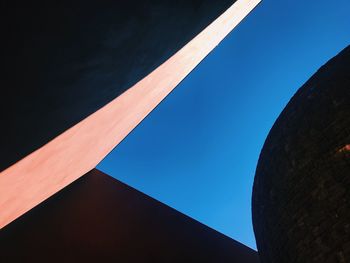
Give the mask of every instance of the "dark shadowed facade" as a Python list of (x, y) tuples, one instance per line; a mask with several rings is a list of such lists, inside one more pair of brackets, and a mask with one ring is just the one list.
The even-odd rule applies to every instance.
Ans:
[(164, 1), (146, 0), (141, 3), (133, 1), (101, 1), (93, 0), (71, 2), (53, 1), (39, 4), (8, 2), (2, 5), (3, 14), (0, 19), (3, 34), (2, 62), (5, 66), (0, 83), (2, 90), (1, 116), (2, 124), (0, 146), (0, 229), (91, 170), (139, 124), (262, 0), (224, 0)]
[(0, 154), (0, 262), (207, 262), (258, 263), (257, 252), (237, 242), (96, 170), (90, 171), (178, 85), (223, 39), (235, 27), (253, 10), (260, 0), (227, 0), (159, 1), (153, 0), (137, 1), (93, 1), (60, 1), (20, 4), (13, 1), (2, 4), (1, 24), (3, 41), (2, 62), (5, 67), (0, 83), (2, 88)]
[(262, 263), (303, 262), (350, 262), (350, 47), (347, 48), (321, 68), (309, 81), (298, 90), (281, 114), (271, 130), (260, 155), (254, 184), (252, 205), (254, 229)]
[(147, 196), (125, 185), (95, 169), (73, 183), (1, 230), (0, 235), (0, 262), (138, 262), (195, 262), (202, 263), (206, 262), (219, 263), (259, 263), (257, 252), (206, 226)]
[(151, 72), (175, 53), (233, 4), (235, 0), (202, 0), (158, 1), (154, 0), (136, 1), (100, 1), (91, 0), (68, 2), (56, 1), (21, 4), (12, 1), (2, 4), (1, 24), (3, 43), (2, 53), (3, 75), (0, 81), (2, 95), (1, 118), (4, 127), (1, 131), (0, 144), (2, 149), (0, 153), (0, 171), (5, 169), (88, 116), (112, 100)]

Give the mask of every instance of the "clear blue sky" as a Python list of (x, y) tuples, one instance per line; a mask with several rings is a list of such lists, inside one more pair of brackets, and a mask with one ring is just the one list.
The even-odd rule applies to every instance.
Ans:
[(254, 174), (260, 150), (271, 127), (277, 117), (296, 90), (323, 64), (350, 43), (350, 0), (308, 0), (264, 0), (176, 89), (97, 167), (101, 170), (143, 192), (213, 228), (251, 247), (256, 248), (251, 219), (251, 193)]

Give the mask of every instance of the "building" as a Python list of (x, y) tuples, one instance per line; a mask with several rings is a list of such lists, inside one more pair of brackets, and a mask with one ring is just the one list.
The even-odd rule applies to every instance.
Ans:
[[(141, 3), (132, 1), (76, 1), (68, 4), (63, 2), (31, 3), (20, 5), (14, 2), (6, 3), (3, 8), (2, 24), (5, 43), (3, 62), (6, 66), (0, 86), (4, 87), (1, 113), (4, 126), (1, 137), (0, 212), (1, 241), (7, 252), (16, 251), (15, 257), (6, 257), (7, 253), (1, 254), (8, 260), (23, 256), (28, 260), (44, 256), (38, 245), (47, 245), (48, 252), (52, 243), (58, 249), (76, 238), (82, 240), (85, 235), (58, 237), (54, 240), (47, 240), (57, 229), (55, 218), (64, 218), (65, 210), (69, 211), (69, 203), (80, 202), (89, 195), (91, 183), (85, 193), (75, 193), (71, 200), (64, 188), (85, 174), (85, 176), (68, 189), (72, 189), (97, 176), (97, 171), (89, 172), (148, 114), (170, 93), (183, 79), (261, 0), (224, 0), (164, 1), (146, 0)], [(240, 255), (256, 260), (256, 253), (229, 239), (167, 208), (159, 208), (160, 218), (164, 218), (161, 213), (172, 213), (177, 218), (172, 226), (168, 222), (159, 229), (153, 228), (154, 237), (163, 237), (171, 227), (182, 227), (178, 221), (186, 221), (195, 228), (201, 228), (200, 233), (193, 232), (194, 241), (207, 234), (209, 240), (223, 240), (212, 250), (204, 243), (195, 244), (192, 256), (206, 258), (210, 262), (216, 262), (210, 255), (221, 249), (228, 259), (237, 258), (236, 262), (248, 262)], [(175, 247), (189, 256), (188, 246), (169, 237), (168, 247), (160, 254), (163, 258), (177, 251), (169, 249)], [(108, 244), (117, 244), (132, 249), (132, 242), (146, 241), (145, 236), (135, 236), (134, 240), (119, 239), (109, 243), (111, 236), (104, 236), (106, 247), (114, 251)], [(137, 205), (142, 209), (156, 209), (163, 206), (154, 201), (144, 206), (141, 200)], [(80, 214), (78, 209), (75, 216), (81, 220), (89, 213), (104, 207), (98, 207)], [(59, 233), (64, 234), (65, 227), (73, 232), (73, 226), (67, 222)], [(53, 200), (66, 200), (56, 208), (52, 207)], [(156, 220), (156, 216), (144, 214), (146, 222)], [(76, 247), (76, 256), (94, 258), (84, 254)], [(184, 238), (193, 230), (175, 233)], [(110, 205), (124, 196), (115, 193), (117, 199), (110, 199)], [(139, 228), (149, 233), (146, 224)], [(38, 238), (34, 243), (33, 228)], [(52, 226), (44, 218), (51, 217)], [(127, 201), (119, 209), (127, 208)], [(120, 185), (112, 180), (111, 185)], [(143, 249), (145, 258), (148, 250)], [(101, 175), (101, 181), (108, 176)], [(131, 227), (126, 221), (124, 227)], [(106, 225), (114, 223), (107, 220)], [(82, 221), (75, 224), (83, 226)], [(21, 255), (21, 249), (27, 253)], [(29, 239), (22, 235), (29, 234)], [(101, 204), (109, 201), (105, 199)]]
[(254, 184), (252, 205), (254, 230), (261, 261), (262, 263), (303, 262), (349, 262), (350, 258), (350, 123), (350, 45), (339, 54), (328, 62), (297, 91), (276, 121), (267, 138), (259, 158)]
[(165, 262), (235, 262), (254, 263), (258, 262), (258, 256), (255, 251), (163, 204), (119, 182), (113, 178), (95, 169), (71, 184), (3, 229), (0, 235), (1, 254), (0, 258), (1, 262)]

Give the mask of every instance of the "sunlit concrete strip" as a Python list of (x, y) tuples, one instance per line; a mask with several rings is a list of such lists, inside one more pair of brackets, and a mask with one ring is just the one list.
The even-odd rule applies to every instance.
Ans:
[(107, 105), (63, 133), (39, 149), (24, 158), (4, 171), (0, 175), (0, 229), (92, 169), (119, 143), (174, 89), (233, 28), (262, 0), (239, 0), (185, 46), (150, 74)]

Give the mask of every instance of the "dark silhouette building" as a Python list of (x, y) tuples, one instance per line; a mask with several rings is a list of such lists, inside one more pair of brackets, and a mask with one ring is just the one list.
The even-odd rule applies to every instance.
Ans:
[(2, 63), (4, 67), (0, 81), (2, 102), (0, 107), (2, 125), (0, 141), (0, 262), (217, 262), (258, 263), (258, 257), (256, 252), (96, 170), (91, 170), (181, 82), (261, 0), (188, 0), (102, 1), (95, 0), (79, 1), (48, 1), (39, 3), (10, 1), (2, 4), (0, 23), (2, 31)]
[(2, 89), (1, 117), (2, 125), (0, 140), (0, 228), (6, 225), (91, 170), (143, 120), (224, 38), (234, 28), (253, 10), (260, 0), (193, 0), (166, 1), (146, 0), (141, 2), (129, 1), (114, 1), (81, 0), (72, 2), (58, 1), (18, 4), (15, 0), (2, 4), (1, 28), (2, 32), (2, 62), (5, 66), (0, 81)]
[(149, 197), (95, 169), (90, 172), (27, 213), (2, 229), (0, 233), (0, 262), (124, 262), (129, 263), (152, 262), (195, 262), (202, 263), (206, 262), (219, 263), (259, 263), (257, 252), (206, 226)]
[(258, 249), (262, 263), (307, 262), (350, 262), (350, 45), (339, 54), (318, 70), (296, 93), (278, 118), (268, 136), (261, 152), (257, 168), (253, 190), (253, 198), (252, 202), (253, 220)]
[(0, 82), (2, 92), (1, 121), (7, 125), (1, 130), (0, 144), (2, 149), (0, 153), (0, 172), (50, 141), (112, 100), (143, 78), (168, 59), (232, 5), (236, 0), (200, 0), (158, 1), (154, 0), (134, 1), (98, 1), (94, 0), (82, 1), (69, 2), (57, 1), (18, 4), (15, 0), (2, 4), (1, 24), (3, 37), (2, 62), (5, 67)]

